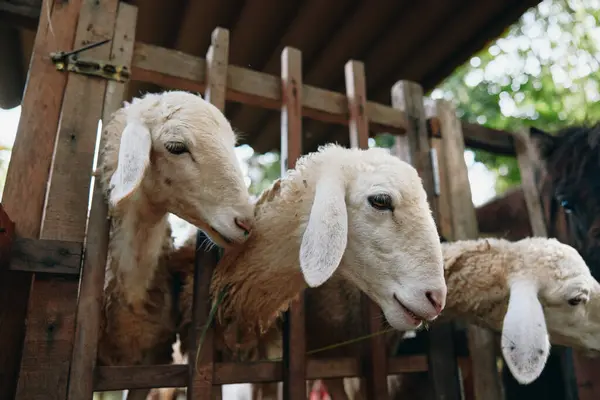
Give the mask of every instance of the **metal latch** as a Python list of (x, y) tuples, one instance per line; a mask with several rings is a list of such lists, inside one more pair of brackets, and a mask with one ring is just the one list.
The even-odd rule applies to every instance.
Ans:
[(115, 65), (108, 63), (87, 59), (83, 59), (79, 58), (79, 54), (86, 51), (104, 44), (110, 42), (110, 38), (102, 41), (90, 44), (68, 52), (54, 52), (50, 53), (51, 60), (55, 65), (57, 70), (62, 71), (68, 71), (86, 75), (101, 77), (105, 79), (121, 82), (126, 82), (130, 76), (130, 71), (126, 66), (120, 65)]

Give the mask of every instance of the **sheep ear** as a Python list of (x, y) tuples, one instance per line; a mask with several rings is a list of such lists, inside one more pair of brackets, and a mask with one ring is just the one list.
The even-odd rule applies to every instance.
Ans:
[(517, 381), (522, 384), (529, 384), (538, 378), (544, 368), (550, 352), (550, 344), (543, 309), (537, 297), (537, 289), (533, 282), (525, 280), (517, 280), (510, 285), (510, 295), (507, 312), (504, 319), (501, 342), (502, 353), (511, 372)]
[(111, 189), (110, 196), (110, 203), (113, 207), (130, 195), (139, 185), (150, 162), (151, 136), (147, 127), (139, 121), (129, 121), (123, 132), (120, 140), (120, 144), (117, 169), (112, 176), (110, 182)]
[(316, 287), (321, 285), (330, 278), (339, 265), (347, 245), (348, 228), (347, 213), (345, 199), (345, 187), (342, 179), (334, 174), (324, 173), (317, 183), (315, 195), (308, 223), (302, 239), (300, 250), (300, 264), (303, 275), (309, 287)]

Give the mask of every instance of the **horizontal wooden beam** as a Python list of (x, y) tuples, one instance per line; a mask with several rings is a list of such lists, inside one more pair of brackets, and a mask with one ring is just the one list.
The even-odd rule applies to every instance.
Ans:
[[(156, 84), (163, 87), (178, 88), (200, 92), (204, 90), (206, 79), (206, 60), (177, 51), (137, 42), (135, 48), (132, 72), (132, 79)], [(236, 66), (230, 65), (227, 72), (227, 100), (274, 110), (281, 109), (281, 79), (276, 76)], [(309, 85), (303, 85), (302, 92), (303, 116), (326, 122), (347, 125), (349, 117), (346, 94), (325, 90)], [(403, 134), (405, 130), (404, 113), (387, 106), (373, 102), (367, 102), (366, 112), (371, 124), (371, 129), (377, 131)]]
[(82, 243), (56, 240), (47, 240), (24, 238), (17, 237), (13, 239), (11, 256), (9, 269), (15, 271), (20, 271), (38, 273), (46, 273), (78, 276), (80, 272), (83, 249)]
[[(94, 391), (102, 391), (166, 387), (185, 387), (187, 383), (187, 377), (188, 369), (187, 365), (157, 365), (153, 366), (139, 366), (97, 367)], [(227, 362), (215, 363), (214, 380), (215, 385), (242, 383), (256, 383), (281, 381), (283, 377), (282, 363), (278, 361), (263, 361), (242, 363)], [(307, 379), (354, 377), (359, 375), (359, 366), (358, 359), (350, 358), (338, 358), (334, 359), (307, 359)], [(427, 371), (427, 356), (419, 355), (414, 356), (394, 357), (388, 359), (387, 372), (391, 375), (410, 372), (422, 372)], [(461, 356), (458, 363), (466, 363), (467, 359)]]
[[(137, 42), (135, 46), (132, 74), (132, 79), (156, 84), (165, 88), (174, 88), (199, 92), (204, 92), (206, 77), (206, 60), (177, 51)], [(227, 100), (274, 110), (279, 110), (281, 106), (281, 79), (276, 76), (236, 66), (230, 65), (227, 72)], [(324, 122), (348, 125), (349, 117), (347, 95), (303, 84), (302, 93), (303, 116)], [(515, 155), (512, 134), (484, 127), (479, 124), (462, 123), (466, 147), (486, 150), (500, 154)], [(371, 133), (385, 132), (399, 134), (405, 134), (405, 113), (389, 106), (373, 102), (366, 102), (366, 114), (370, 124)], [(439, 127), (434, 133), (440, 134)]]
[(12, 1), (0, 0), (0, 22), (7, 25), (25, 29), (35, 30), (39, 21), (39, 18), (41, 6), (41, 0), (28, 0)]

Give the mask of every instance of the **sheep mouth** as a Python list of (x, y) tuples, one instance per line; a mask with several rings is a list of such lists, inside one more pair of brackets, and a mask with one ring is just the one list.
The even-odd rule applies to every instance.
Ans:
[(412, 322), (416, 325), (420, 325), (424, 320), (425, 322), (425, 318), (424, 318), (413, 311), (401, 302), (398, 297), (394, 293), (394, 298), (396, 301), (407, 315), (411, 318)]
[(209, 225), (210, 229), (221, 239), (227, 244), (233, 244), (233, 240), (224, 235), (215, 228), (213, 226)]

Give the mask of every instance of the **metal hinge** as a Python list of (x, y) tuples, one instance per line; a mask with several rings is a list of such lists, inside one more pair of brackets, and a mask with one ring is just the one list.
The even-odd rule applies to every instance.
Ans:
[(430, 148), (430, 155), (432, 167), (433, 176), (434, 184), (434, 194), (439, 197), (441, 193), (440, 173), (439, 166), (436, 148)]
[(81, 59), (78, 55), (83, 52), (104, 44), (110, 42), (110, 38), (102, 41), (90, 44), (69, 52), (54, 52), (50, 53), (51, 60), (55, 65), (57, 70), (62, 71), (68, 71), (86, 75), (95, 76), (110, 80), (114, 80), (120, 82), (126, 82), (130, 76), (130, 71), (126, 66), (107, 63), (89, 59)]

